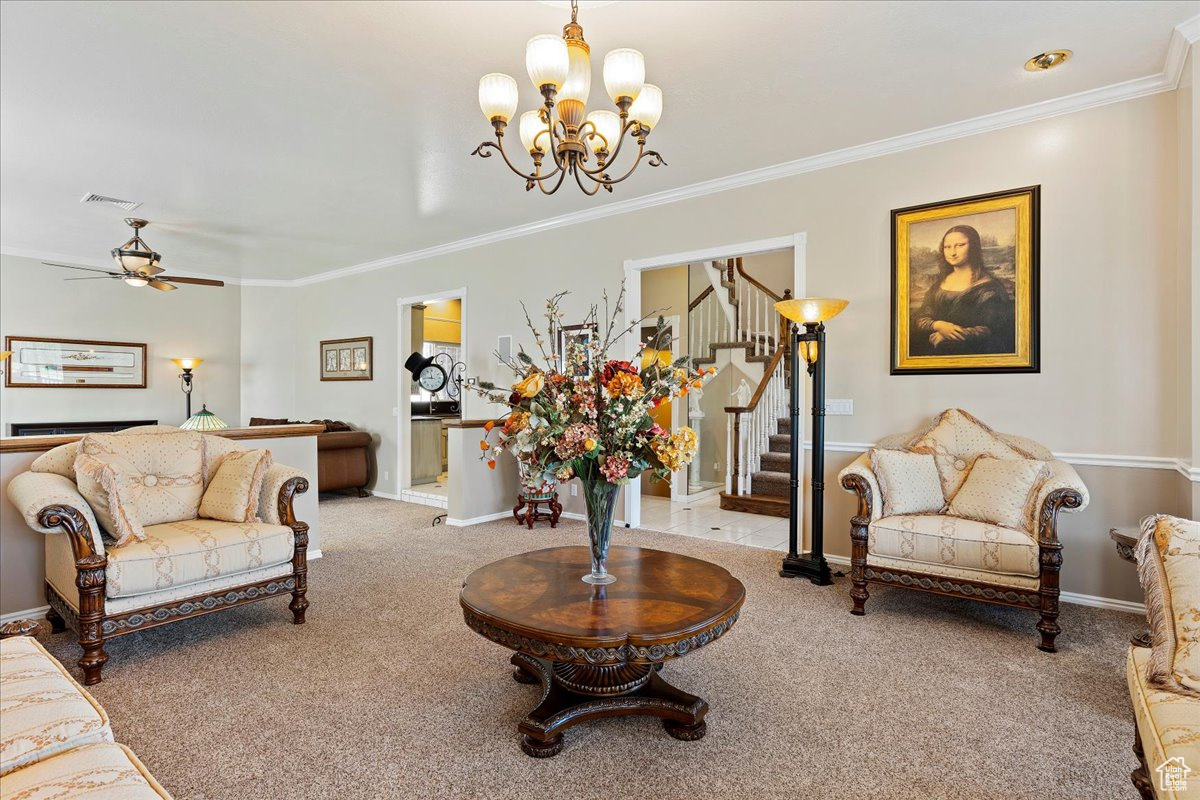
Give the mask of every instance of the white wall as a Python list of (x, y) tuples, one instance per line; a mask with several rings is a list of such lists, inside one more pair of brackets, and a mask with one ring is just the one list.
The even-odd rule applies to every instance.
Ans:
[(0, 336), (32, 336), (147, 343), (147, 389), (0, 388), (0, 435), (8, 435), (10, 422), (152, 419), (177, 426), (185, 420), (185, 403), (178, 377), (180, 371), (169, 359), (174, 356), (197, 356), (205, 360), (194, 372), (193, 412), (206, 402), (210, 410), (233, 426), (239, 422), (241, 383), (241, 294), (238, 286), (213, 287), (185, 286), (173, 292), (160, 292), (148, 287), (132, 288), (119, 281), (65, 281), (82, 273), (44, 266), (38, 260), (0, 255)]
[[(853, 164), (546, 232), (392, 268), (294, 289), (255, 292), (255, 314), (293, 328), (291, 352), (274, 337), (261, 347), (247, 327), (246, 352), (275, 351), (290, 362), (295, 384), (274, 380), (261, 402), (295, 403), (295, 415), (342, 417), (382, 435), (381, 469), (395, 453), (397, 297), (469, 285), (467, 374), (504, 379), (490, 356), (497, 334), (515, 334), (528, 343), (517, 300), (537, 301), (557, 289), (570, 288), (566, 311), (581, 317), (587, 302), (620, 283), (623, 260), (805, 231), (808, 235), (808, 293), (848, 297), (852, 304), (830, 327), (829, 395), (856, 399), (856, 416), (830, 418), (827, 436), (832, 441), (867, 441), (914, 426), (934, 411), (954, 404), (968, 408), (997, 428), (1025, 433), (1065, 452), (1167, 456), (1177, 453), (1180, 425), (1175, 387), (1163, 381), (1175, 366), (1180, 311), (1173, 299), (1176, 269), (1176, 97), (1165, 93)], [(1041, 373), (1025, 375), (889, 376), (888, 371), (890, 297), (889, 209), (1030, 184), (1042, 185), (1041, 290)], [(319, 383), (315, 349), (320, 338), (375, 335), (376, 379), (371, 383)], [(484, 402), (468, 396), (465, 417), (486, 415)]]
[[(295, 417), (337, 417), (379, 434), (380, 490), (396, 492), (397, 298), (469, 286), (467, 374), (495, 380), (507, 380), (490, 356), (498, 334), (513, 334), (530, 346), (517, 301), (524, 299), (536, 314), (543, 297), (563, 288), (573, 292), (565, 304), (569, 317), (579, 317), (602, 290), (616, 292), (625, 260), (807, 232), (807, 293), (848, 298), (852, 304), (829, 328), (828, 396), (855, 400), (855, 416), (828, 418), (827, 439), (833, 442), (872, 442), (887, 434), (908, 430), (944, 407), (963, 406), (999, 430), (1029, 435), (1057, 452), (1177, 458), (1196, 389), (1184, 403), (1173, 377), (1181, 361), (1178, 341), (1192, 324), (1175, 298), (1179, 288), (1179, 101), (1175, 93), (1164, 93), (802, 175), (674, 203), (286, 291), (254, 291), (255, 315), (292, 328), (289, 348), (276, 327), (261, 341), (247, 324), (244, 352), (278, 352), (277, 379), (254, 388), (267, 408), (293, 405)], [(890, 291), (890, 209), (1033, 184), (1041, 184), (1041, 373), (1014, 375), (890, 376), (889, 371)], [(1108, 563), (1107, 529), (1157, 510), (1187, 513), (1175, 500), (1191, 492), (1176, 472), (1125, 470), (1167, 485), (1153, 501), (1114, 469), (1096, 513), (1067, 522), (1077, 562)], [(374, 335), (376, 378), (373, 383), (323, 384), (317, 380), (316, 350), (319, 339)], [(1063, 572), (1067, 590), (1138, 598), (1132, 573), (1107, 589), (1082, 570)], [(465, 418), (491, 415), (483, 401), (467, 397)], [(830, 549), (842, 553), (845, 533), (831, 521)]]

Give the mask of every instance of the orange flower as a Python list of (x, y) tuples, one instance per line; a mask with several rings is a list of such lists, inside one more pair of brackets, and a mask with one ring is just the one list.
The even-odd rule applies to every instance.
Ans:
[(688, 387), (684, 386), (680, 391), (680, 396), (687, 395), (689, 390)]
[(485, 423), (484, 428), (485, 432), (490, 433), (493, 428), (494, 428), (495, 424), (495, 420), (489, 420)]
[(480, 442), (480, 450), (485, 451), (489, 449), (489, 444), (485, 439)]
[(489, 460), (487, 463), (489, 468), (494, 470), (496, 467), (496, 461), (494, 460)]

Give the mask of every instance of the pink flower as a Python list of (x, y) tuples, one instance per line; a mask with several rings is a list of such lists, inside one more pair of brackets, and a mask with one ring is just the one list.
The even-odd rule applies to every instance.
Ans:
[(613, 455), (609, 455), (603, 459), (601, 466), (601, 471), (610, 483), (616, 483), (627, 476), (630, 463), (630, 459), (623, 456)]

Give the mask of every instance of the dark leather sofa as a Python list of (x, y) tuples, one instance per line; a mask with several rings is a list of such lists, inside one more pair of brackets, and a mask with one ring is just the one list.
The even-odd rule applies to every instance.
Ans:
[(253, 426), (290, 424), (320, 424), (325, 426), (325, 432), (317, 435), (318, 465), (318, 492), (325, 492), (346, 489), (355, 489), (360, 497), (369, 496), (366, 488), (372, 481), (371, 456), (372, 434), (353, 429), (344, 422), (329, 420), (313, 420), (309, 423), (305, 423), (284, 419), (251, 417), (249, 425)]

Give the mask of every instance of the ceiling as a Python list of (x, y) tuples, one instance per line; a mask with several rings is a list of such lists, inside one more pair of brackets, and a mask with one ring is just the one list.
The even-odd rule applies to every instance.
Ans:
[[(604, 52), (634, 46), (646, 55), (648, 79), (664, 89), (664, 116), (649, 140), (669, 164), (654, 170), (645, 165), (610, 196), (589, 198), (567, 185), (551, 198), (531, 192), (496, 159), (482, 160), (467, 155), (492, 132), (476, 102), (478, 76), (495, 70), (512, 74), (521, 86), (521, 110), (532, 108), (537, 96), (524, 71), (524, 42), (536, 33), (560, 32), (568, 12), (539, 2), (6, 2), (0, 7), (0, 245), (4, 251), (104, 264), (108, 249), (128, 238), (121, 209), (78, 203), (88, 191), (145, 203), (135, 214), (153, 221), (144, 234), (170, 271), (263, 279), (297, 279), (589, 208), (1161, 73), (1174, 26), (1200, 13), (1200, 2), (618, 2), (582, 9), (579, 19), (593, 52), (592, 108), (609, 106), (599, 73)], [(1071, 48), (1076, 56), (1059, 70), (1037, 74), (1023, 71), (1023, 61), (1044, 49)]]

